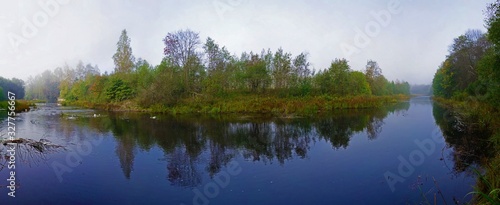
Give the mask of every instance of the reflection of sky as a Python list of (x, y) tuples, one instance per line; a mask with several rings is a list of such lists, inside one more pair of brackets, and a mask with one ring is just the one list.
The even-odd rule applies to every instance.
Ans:
[[(242, 169), (241, 175), (231, 176), (229, 185), (221, 190), (217, 197), (210, 200), (211, 204), (398, 204), (418, 202), (420, 198), (420, 191), (412, 189), (412, 185), (421, 177), (424, 192), (433, 188), (432, 177), (436, 178), (445, 197), (463, 197), (468, 192), (473, 179), (462, 176), (450, 177), (450, 170), (439, 160), (444, 143), (440, 141), (436, 144), (436, 148), (404, 183), (397, 183), (395, 193), (391, 192), (383, 176), (386, 171), (397, 173), (399, 155), (407, 159), (411, 152), (418, 149), (413, 140), (430, 139), (436, 127), (432, 114), (432, 106), (427, 98), (411, 104), (409, 110), (390, 114), (384, 119), (380, 132), (371, 141), (365, 132), (355, 132), (350, 136), (347, 147), (333, 147), (330, 141), (336, 136), (320, 137), (317, 130), (310, 128), (318, 123), (304, 119), (291, 119), (257, 120), (252, 124), (252, 120), (246, 119), (233, 123), (229, 120), (204, 120), (182, 117), (173, 119), (167, 116), (158, 116), (159, 120), (153, 120), (146, 116), (129, 113), (100, 113), (103, 118), (93, 118), (93, 112), (65, 111), (77, 116), (77, 120), (68, 120), (66, 116), (51, 116), (52, 110), (41, 110), (22, 114), (23, 121), (20, 126), (22, 136), (40, 136), (36, 133), (46, 133), (45, 138), (64, 143), (71, 150), (77, 150), (79, 145), (102, 137), (102, 141), (92, 145), (90, 154), (80, 156), (82, 161), (62, 176), (63, 181), (59, 182), (53, 170), (52, 163), (56, 162), (65, 165), (70, 152), (63, 152), (47, 155), (48, 161), (35, 165), (19, 162), (17, 173), (20, 186), (17, 201), (24, 204), (77, 204), (161, 204), (190, 204), (194, 195), (191, 189), (196, 188), (203, 191), (204, 186), (212, 181), (206, 167), (214, 160), (224, 160), (224, 156), (230, 156), (229, 161), (238, 162)], [(250, 141), (238, 142), (256, 136), (246, 136), (250, 133), (262, 134), (267, 133), (265, 137), (256, 140), (270, 140), (272, 146), (256, 147), (267, 149), (274, 156), (266, 160), (263, 155), (259, 161), (247, 153), (252, 152)], [(291, 156), (284, 159), (281, 164), (276, 155), (286, 156), (286, 145), (296, 145), (294, 139), (302, 140), (311, 136), (305, 157), (299, 157), (292, 146)], [(190, 155), (196, 147), (188, 145), (186, 139), (202, 143), (200, 152), (195, 156)], [(334, 131), (339, 131), (341, 126), (349, 121), (327, 121)], [(150, 134), (149, 147), (139, 143), (144, 134)], [(1, 189), (0, 200), (10, 202), (5, 189)], [(343, 113), (353, 118), (338, 118), (354, 120), (366, 116)], [(169, 170), (178, 169), (180, 178), (170, 176)], [(218, 176), (228, 168), (223, 164), (214, 176)], [(142, 126), (151, 126), (149, 130), (136, 130)], [(0, 179), (6, 178), (8, 173), (1, 171)], [(445, 149), (443, 155), (448, 156), (451, 150)], [(30, 120), (38, 120), (39, 124), (33, 124)], [(292, 133), (301, 133), (295, 139)], [(445, 159), (450, 166), (454, 163)], [(201, 179), (191, 181), (193, 177)], [(308, 133), (303, 130), (309, 128)]]
[[(268, 180), (274, 180), (274, 188), (281, 187), (277, 189), (266, 189), (271, 193), (268, 197), (277, 196), (279, 200), (300, 204), (306, 203), (317, 204), (341, 204), (403, 204), (419, 201), (419, 191), (410, 189), (411, 185), (421, 176), (425, 179), (422, 190), (426, 191), (433, 188), (432, 176), (436, 178), (440, 185), (444, 195), (450, 200), (454, 196), (461, 198), (469, 192), (468, 188), (474, 181), (461, 175), (455, 180), (450, 179), (450, 172), (440, 160), (441, 150), (444, 146), (444, 140), (436, 144), (436, 149), (430, 156), (426, 157), (423, 165), (416, 167), (415, 172), (402, 183), (397, 183), (395, 193), (391, 192), (383, 176), (386, 171), (397, 173), (398, 163), (398, 156), (408, 157), (412, 151), (418, 149), (413, 140), (417, 139), (422, 140), (431, 138), (432, 132), (436, 127), (432, 115), (432, 107), (427, 99), (427, 105), (412, 105), (405, 115), (391, 115), (385, 119), (382, 131), (375, 140), (367, 140), (366, 133), (359, 133), (352, 136), (347, 148), (332, 152), (332, 146), (326, 143), (318, 143), (308, 152), (309, 160), (295, 160), (286, 164), (286, 168), (275, 170), (266, 166), (256, 166), (261, 168), (260, 175)], [(252, 164), (245, 168), (254, 171), (256, 167)], [(451, 150), (446, 149), (443, 155), (448, 156)], [(306, 191), (314, 187), (314, 191)], [(454, 163), (448, 161), (448, 166)]]

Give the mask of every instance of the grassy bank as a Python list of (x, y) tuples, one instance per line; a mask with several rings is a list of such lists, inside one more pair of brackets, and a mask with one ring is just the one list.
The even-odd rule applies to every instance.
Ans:
[(343, 97), (320, 96), (310, 97), (282, 98), (273, 96), (257, 95), (248, 95), (229, 98), (220, 98), (206, 99), (193, 97), (182, 100), (174, 105), (168, 106), (159, 103), (147, 108), (140, 107), (136, 101), (132, 100), (117, 103), (97, 104), (86, 102), (79, 102), (67, 103), (67, 105), (83, 106), (89, 108), (116, 111), (134, 111), (156, 113), (185, 114), (197, 113), (216, 114), (240, 113), (245, 114), (261, 113), (279, 115), (311, 115), (316, 113), (327, 112), (336, 109), (354, 109), (375, 108), (404, 100), (408, 100), (409, 96), (404, 95), (382, 96), (365, 96)]
[[(18, 112), (22, 112), (29, 111), (30, 110), (30, 106), (34, 105), (32, 102), (24, 100), (16, 100), (15, 107), (15, 112), (20, 113)], [(0, 110), (8, 110), (9, 108), (9, 106), (8, 101), (1, 101), (0, 104)]]
[(467, 124), (474, 126), (474, 129), (487, 130), (491, 133), (491, 135), (488, 140), (495, 154), (490, 158), (484, 159), (481, 165), (484, 169), (484, 172), (478, 171), (478, 180), (474, 192), (475, 196), (475, 204), (500, 204), (500, 123), (500, 110), (487, 104), (475, 101), (457, 101), (440, 98), (434, 98), (434, 101), (458, 113), (463, 121)]

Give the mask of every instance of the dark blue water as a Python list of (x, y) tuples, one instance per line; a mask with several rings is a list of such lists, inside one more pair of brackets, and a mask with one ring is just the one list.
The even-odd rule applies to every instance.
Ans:
[[(424, 204), (428, 203), (449, 204), (462, 203), (470, 199), (467, 195), (475, 184), (475, 177), (463, 163), (472, 164), (476, 161), (465, 156), (458, 157), (456, 149), (475, 149), (462, 144), (451, 136), (443, 136), (443, 109), (433, 105), (429, 98), (422, 97), (380, 109), (358, 110), (347, 110), (305, 118), (277, 118), (261, 116), (175, 116), (132, 113), (114, 113), (41, 105), (36, 110), (21, 114), (16, 125), (17, 136), (46, 143), (42, 150), (26, 145), (18, 145), (16, 152), (16, 187), (15, 198), (8, 196), (7, 180), (10, 170), (6, 167), (0, 167), (0, 204), (222, 204)], [(5, 164), (8, 159), (5, 146), (0, 145), (1, 164)], [(6, 133), (5, 122), (1, 125), (2, 133)]]

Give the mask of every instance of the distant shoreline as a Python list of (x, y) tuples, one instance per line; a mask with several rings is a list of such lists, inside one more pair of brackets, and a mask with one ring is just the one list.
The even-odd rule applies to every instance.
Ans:
[(279, 116), (304, 115), (312, 115), (340, 109), (365, 109), (381, 107), (385, 105), (409, 100), (412, 96), (406, 95), (374, 96), (333, 97), (329, 96), (302, 97), (290, 98), (283, 98), (272, 96), (261, 96), (256, 95), (252, 96), (241, 96), (230, 99), (220, 99), (202, 100), (194, 98), (185, 99), (174, 105), (166, 106), (159, 103), (148, 108), (142, 108), (133, 99), (118, 103), (95, 103), (78, 101), (70, 103), (63, 103), (64, 106), (76, 106), (100, 110), (115, 111), (145, 112), (150, 113), (190, 114), (198, 113), (203, 114), (271, 114)]

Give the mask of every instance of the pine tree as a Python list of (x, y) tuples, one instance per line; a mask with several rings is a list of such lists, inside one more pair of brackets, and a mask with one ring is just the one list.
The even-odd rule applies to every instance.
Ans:
[(132, 49), (130, 46), (130, 39), (127, 35), (127, 31), (124, 29), (122, 32), (118, 42), (117, 43), (117, 50), (115, 54), (114, 53), (113, 58), (115, 65), (115, 73), (128, 73), (132, 72), (135, 64), (134, 62), (135, 60), (134, 56), (132, 54)]

